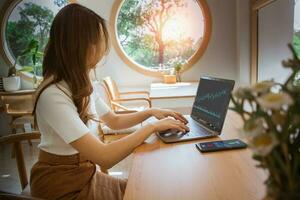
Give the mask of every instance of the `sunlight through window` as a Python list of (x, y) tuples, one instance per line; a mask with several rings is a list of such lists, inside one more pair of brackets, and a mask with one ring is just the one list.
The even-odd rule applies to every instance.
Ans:
[(179, 65), (183, 66), (187, 65), (202, 46), (205, 46), (204, 41), (208, 34), (206, 31), (209, 25), (209, 21), (207, 13), (207, 8), (203, 8), (204, 1), (188, 0), (124, 0), (119, 7), (117, 12), (114, 26), (118, 44), (122, 52), (125, 56), (131, 62), (141, 68), (151, 71), (164, 72), (169, 71)]

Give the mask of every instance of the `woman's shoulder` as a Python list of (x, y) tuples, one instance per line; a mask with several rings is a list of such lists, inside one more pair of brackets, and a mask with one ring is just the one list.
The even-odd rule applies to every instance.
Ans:
[(58, 95), (69, 96), (69, 91), (60, 85), (58, 84), (52, 84), (50, 85), (42, 91), (41, 96), (46, 96), (50, 97), (54, 95)]
[(70, 92), (68, 89), (61, 84), (59, 83), (55, 83), (57, 84), (52, 84), (48, 86), (42, 91), (39, 97), (38, 101), (39, 105), (40, 103), (48, 105), (54, 102), (61, 101), (63, 101), (72, 102)]

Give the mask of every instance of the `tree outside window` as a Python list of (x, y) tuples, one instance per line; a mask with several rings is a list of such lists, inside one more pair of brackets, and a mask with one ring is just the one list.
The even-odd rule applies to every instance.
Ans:
[(298, 54), (299, 59), (300, 57), (300, 0), (295, 0), (294, 18), (294, 32), (293, 45), (297, 52)]
[(154, 71), (162, 71), (169, 70), (175, 67), (179, 62), (183, 64), (188, 62), (201, 46), (203, 41), (205, 30), (205, 22), (204, 15), (199, 2), (195, 0), (125, 0), (121, 5), (117, 14), (116, 23), (116, 33), (119, 45), (128, 58), (133, 62), (144, 68)]
[[(39, 43), (39, 51), (43, 52), (48, 41), (50, 28), (55, 15), (59, 10), (69, 2), (66, 0), (23, 0), (18, 3), (11, 11), (7, 19), (5, 30), (5, 39), (9, 52), (11, 56), (15, 60), (27, 47), (30, 41), (33, 39), (37, 40)], [(32, 61), (30, 57), (21, 57), (18, 64), (22, 66), (28, 66), (32, 65)], [(42, 76), (42, 61), (43, 57), (38, 57), (37, 63), (36, 74)]]
[[(295, 49), (298, 56), (300, 59), (300, 0), (295, 0), (294, 15), (294, 28), (293, 45), (294, 49)], [(296, 81), (295, 83), (296, 85), (299, 81), (300, 83), (300, 74), (299, 71), (296, 75), (295, 80)]]

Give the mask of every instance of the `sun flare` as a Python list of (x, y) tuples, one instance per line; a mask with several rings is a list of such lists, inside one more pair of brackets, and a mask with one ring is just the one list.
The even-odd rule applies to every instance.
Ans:
[(177, 9), (175, 14), (173, 14), (169, 20), (166, 23), (163, 30), (162, 29), (162, 34), (163, 40), (167, 41), (170, 40), (181, 41), (179, 40), (190, 38), (196, 41), (203, 36), (204, 32), (203, 27), (204, 20), (203, 22), (203, 15), (199, 6), (196, 2), (189, 0), (186, 7), (180, 8)]

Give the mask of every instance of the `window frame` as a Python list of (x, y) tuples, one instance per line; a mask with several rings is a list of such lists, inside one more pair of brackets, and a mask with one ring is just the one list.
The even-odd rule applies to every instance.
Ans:
[[(8, 47), (5, 35), (6, 33), (5, 34), (6, 29), (7, 21), (11, 13), (22, 0), (9, 0), (5, 2), (2, 9), (1, 8), (0, 23), (1, 27), (0, 44), (0, 52), (5, 62), (8, 66), (8, 67), (12, 67), (14, 65), (15, 61), (14, 57), (12, 56), (10, 51)], [(18, 75), (23, 79), (28, 81), (32, 81), (34, 75), (28, 72), (17, 72), (17, 76)], [(71, 3), (76, 3), (76, 0), (68, 0), (70, 4)], [(39, 76), (36, 78), (41, 79), (43, 78)], [(18, 70), (19, 66), (17, 63), (17, 68)]]
[[(118, 41), (117, 30), (117, 18), (122, 5), (124, 0), (115, 0), (112, 9), (110, 17), (110, 28), (112, 43), (118, 55), (122, 60), (126, 64), (132, 69), (138, 72), (147, 76), (158, 77), (163, 77), (164, 73), (156, 70), (148, 69), (132, 60), (124, 51)], [(192, 67), (203, 55), (208, 46), (211, 37), (212, 29), (212, 19), (210, 10), (206, 0), (196, 0), (199, 6), (202, 11), (204, 19), (204, 31), (203, 40), (200, 46), (196, 52), (192, 56), (189, 60), (187, 64), (183, 65), (181, 72), (182, 73), (186, 71)]]

